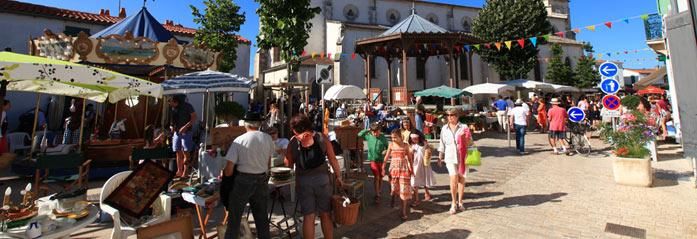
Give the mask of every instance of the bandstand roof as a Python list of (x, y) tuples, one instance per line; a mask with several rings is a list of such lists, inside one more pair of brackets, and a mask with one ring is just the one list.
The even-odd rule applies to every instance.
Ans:
[(475, 44), (481, 41), (469, 33), (459, 32), (451, 32), (423, 18), (412, 11), (411, 15), (399, 23), (377, 36), (356, 41), (356, 52), (362, 56), (369, 55), (388, 57), (402, 57), (402, 49), (406, 49), (407, 57), (431, 56), (447, 54), (462, 50), (462, 46), (471, 44)]

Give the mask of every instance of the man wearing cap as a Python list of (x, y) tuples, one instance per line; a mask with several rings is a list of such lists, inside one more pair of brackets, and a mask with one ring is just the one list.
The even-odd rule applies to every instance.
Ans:
[(552, 108), (548, 110), (549, 130), (549, 137), (550, 145), (552, 146), (554, 154), (558, 154), (559, 152), (558, 147), (561, 146), (561, 153), (566, 152), (566, 142), (565, 138), (566, 126), (566, 121), (568, 117), (567, 112), (564, 108), (560, 107), (561, 103), (558, 98), (552, 98), (550, 102)]
[(255, 221), (258, 238), (270, 238), (270, 231), (268, 213), (269, 192), (268, 187), (268, 174), (271, 160), (271, 156), (274, 152), (275, 146), (271, 136), (258, 130), (263, 120), (258, 112), (247, 112), (243, 117), (246, 133), (236, 138), (229, 148), (226, 156), (227, 164), (224, 169), (221, 190), (221, 199), (228, 211), (229, 217), (225, 238), (238, 238), (240, 234), (240, 225), (245, 207), (249, 202)]
[(509, 122), (509, 126), (515, 129), (516, 135), (516, 148), (521, 155), (525, 154), (525, 150), (524, 150), (526, 129), (529, 120), (528, 118), (529, 114), (529, 110), (524, 107), (524, 103), (520, 98), (514, 103), (515, 107), (510, 110), (508, 114), (510, 118)]
[(375, 200), (376, 204), (380, 202), (382, 179), (385, 174), (383, 164), (384, 158), (384, 154), (388, 146), (388, 142), (384, 135), (381, 132), (381, 127), (379, 123), (372, 123), (369, 129), (364, 129), (358, 133), (358, 137), (363, 139), (363, 140), (367, 141), (368, 151), (368, 156), (367, 158), (370, 163), (371, 170), (374, 176), (374, 188), (376, 195)]

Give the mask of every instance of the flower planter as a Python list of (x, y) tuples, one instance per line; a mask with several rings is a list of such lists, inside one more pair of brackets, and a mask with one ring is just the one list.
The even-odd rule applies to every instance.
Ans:
[(615, 156), (612, 161), (613, 163), (613, 169), (614, 179), (617, 184), (623, 185), (643, 187), (649, 187), (652, 185), (653, 177), (653, 169), (651, 166), (651, 162), (648, 158), (644, 159), (628, 158), (624, 158)]

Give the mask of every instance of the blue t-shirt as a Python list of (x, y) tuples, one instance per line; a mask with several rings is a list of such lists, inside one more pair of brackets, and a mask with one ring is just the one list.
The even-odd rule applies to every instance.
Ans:
[(508, 106), (507, 102), (505, 100), (501, 99), (498, 99), (494, 104), (498, 111), (505, 111)]

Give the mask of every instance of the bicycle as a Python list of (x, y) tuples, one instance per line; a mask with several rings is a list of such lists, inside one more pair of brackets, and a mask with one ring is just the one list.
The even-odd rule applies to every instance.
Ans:
[(569, 150), (573, 149), (573, 150), (582, 155), (587, 156), (592, 152), (592, 148), (589, 140), (586, 134), (591, 127), (588, 121), (584, 121), (579, 123), (569, 122), (568, 127), (566, 140), (569, 145), (570, 149)]

